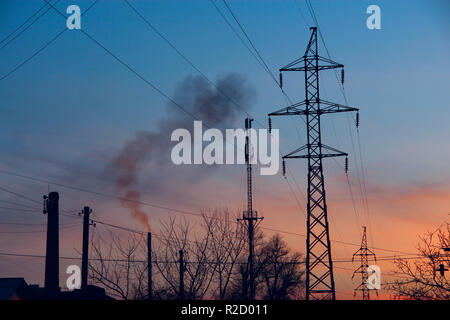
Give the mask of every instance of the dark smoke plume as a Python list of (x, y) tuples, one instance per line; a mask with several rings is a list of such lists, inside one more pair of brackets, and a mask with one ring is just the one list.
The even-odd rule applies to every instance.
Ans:
[[(167, 107), (167, 116), (159, 121), (157, 129), (153, 131), (140, 131), (136, 133), (135, 137), (127, 141), (107, 168), (106, 174), (114, 180), (115, 191), (124, 197), (137, 201), (141, 200), (140, 178), (152, 176), (151, 190), (149, 192), (156, 193), (161, 186), (163, 180), (168, 181), (168, 176), (175, 174), (170, 155), (172, 145), (170, 137), (173, 130), (179, 128), (185, 128), (192, 131), (193, 120), (171, 103)], [(233, 104), (232, 100), (243, 108), (247, 109), (255, 96), (255, 91), (241, 74), (230, 73), (219, 79), (216, 83), (218, 90), (200, 76), (188, 76), (175, 88), (173, 99), (199, 120), (211, 127), (219, 129), (241, 127), (245, 113)], [(123, 201), (122, 205), (130, 210), (131, 216), (150, 230), (147, 214), (142, 209), (141, 205), (137, 202)], [(192, 167), (184, 169), (181, 174), (188, 176), (199, 170)], [(177, 181), (183, 181), (179, 169), (176, 174)], [(196, 179), (203, 175), (195, 174)]]

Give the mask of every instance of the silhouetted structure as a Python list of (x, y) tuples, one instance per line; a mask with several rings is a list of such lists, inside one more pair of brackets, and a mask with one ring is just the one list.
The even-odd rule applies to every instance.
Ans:
[(293, 71), (303, 71), (305, 82), (305, 100), (269, 114), (269, 128), (271, 128), (271, 116), (306, 115), (307, 135), (307, 144), (282, 157), (284, 170), (285, 166), (285, 159), (296, 158), (308, 158), (307, 240), (306, 271), (306, 299), (335, 299), (335, 285), (334, 281), (329, 230), (322, 163), (323, 158), (342, 156), (347, 156), (347, 154), (334, 148), (322, 144), (321, 131), (321, 115), (335, 113), (354, 111), (358, 111), (358, 109), (323, 100), (319, 97), (319, 71), (339, 68), (343, 69), (343, 65), (318, 55), (317, 27), (311, 27), (311, 36), (307, 47), (304, 56), (280, 69), (280, 86), (282, 86), (282, 72)]
[(184, 271), (185, 271), (183, 255), (183, 250), (179, 250), (179, 300), (184, 300)]
[(152, 300), (153, 293), (152, 286), (152, 237), (151, 232), (147, 232), (147, 255), (148, 259), (147, 263), (148, 283), (148, 300)]
[(59, 194), (56, 192), (50, 192), (48, 196), (44, 196), (44, 214), (47, 214), (48, 223), (47, 224), (47, 236), (46, 253), (45, 276), (45, 288), (49, 295), (56, 295), (60, 292), (59, 281)]
[(28, 286), (23, 278), (0, 278), (0, 300), (25, 300), (28, 296)]
[(38, 285), (31, 285), (27, 284), (24, 278), (0, 278), (0, 300), (113, 300), (113, 298), (107, 296), (104, 289), (96, 286), (89, 285), (83, 290), (77, 290), (61, 292), (60, 290), (57, 294), (47, 292), (46, 288), (39, 287)]
[(352, 280), (356, 273), (361, 273), (361, 282), (358, 286), (354, 291), (354, 297), (358, 293), (356, 292), (361, 291), (363, 300), (370, 300), (370, 291), (368, 287), (368, 263), (369, 257), (373, 257), (376, 262), (376, 255), (368, 248), (367, 243), (366, 226), (363, 226), (363, 233), (362, 237), (361, 246), (353, 255), (352, 262), (354, 261), (355, 257), (360, 257), (361, 265), (353, 272)]
[(444, 267), (446, 266), (442, 263), (440, 265), (439, 263), (439, 268), (434, 271), (439, 271), (440, 276), (443, 277), (445, 276), (445, 272), (450, 270)]
[(85, 205), (81, 214), (83, 214), (83, 233), (82, 256), (82, 268), (81, 272), (82, 276), (81, 287), (82, 290), (86, 290), (88, 283), (88, 272), (89, 250), (89, 226), (93, 224), (90, 218), (90, 213), (92, 213), (92, 209)]
[[(253, 204), (252, 197), (252, 163), (254, 155), (252, 151), (251, 138), (250, 131), (251, 133), (251, 124), (254, 119), (246, 118), (245, 121), (246, 136), (245, 153), (245, 160), (247, 168), (247, 195), (248, 199), (247, 204), (247, 211), (243, 211), (243, 218), (238, 220), (246, 221), (248, 229), (249, 248), (248, 261), (248, 270), (245, 274), (249, 274), (249, 294), (248, 298), (251, 300), (255, 300), (255, 281), (254, 258), (254, 232), (257, 225), (259, 221), (263, 219), (262, 217), (258, 217), (257, 211), (254, 211), (252, 205)], [(246, 292), (246, 288), (243, 288), (243, 291)]]
[(91, 285), (87, 285), (88, 263), (89, 229), (89, 225), (93, 223), (89, 218), (89, 214), (93, 211), (88, 207), (83, 207), (84, 218), (83, 223), (83, 246), (82, 269), (82, 288), (71, 291), (61, 291), (59, 284), (59, 194), (56, 192), (51, 192), (48, 196), (44, 196), (44, 206), (43, 213), (48, 215), (47, 239), (47, 243), (45, 263), (45, 285), (43, 288), (36, 285), (28, 285), (23, 278), (0, 278), (0, 300), (101, 300), (114, 300), (105, 294), (105, 289)]

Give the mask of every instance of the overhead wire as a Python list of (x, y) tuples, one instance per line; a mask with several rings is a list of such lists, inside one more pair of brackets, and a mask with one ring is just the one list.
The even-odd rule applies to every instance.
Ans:
[(30, 20), (36, 15), (43, 9), (48, 5), (46, 4), (44, 4), (36, 11), (30, 16), (21, 24), (12, 31), (1, 40), (0, 43), (1, 44), (7, 40), (9, 38), (15, 33), (19, 30)]
[[(146, 259), (119, 259), (97, 258), (89, 258), (90, 261), (118, 262), (141, 263), (146, 263), (149, 261)], [(45, 258), (45, 255), (33, 254), (29, 254), (6, 252), (0, 252), (0, 256), (24, 257), (33, 258)], [(185, 263), (193, 264), (197, 263), (220, 264), (247, 264), (247, 262), (224, 262), (201, 260), (203, 261), (185, 261)], [(416, 256), (412, 257), (406, 257), (400, 259), (409, 260), (429, 259), (428, 257), (420, 256)], [(83, 257), (78, 257), (60, 256), (59, 259), (64, 260), (81, 260)], [(155, 260), (152, 262), (169, 263), (179, 263), (179, 260)], [(395, 257), (381, 257), (378, 261), (393, 261), (399, 258)], [(347, 263), (352, 262), (352, 259), (336, 259), (335, 263)], [(305, 261), (299, 261), (297, 262), (286, 262), (289, 264), (305, 264)]]
[[(0, 51), (4, 49), (6, 47), (21, 35), (43, 16), (52, 8), (50, 7), (40, 15), (24, 28), (8, 41), (3, 45), (0, 47)], [(48, 5), (46, 3), (44, 6), (40, 8), (37, 12), (30, 17), (21, 25), (17, 28), (0, 42), (0, 44), (2, 43), (9, 37), (24, 25), (31, 18), (39, 12), (45, 7)], [(54, 4), (55, 5), (61, 0), (56, 0)]]
[[(85, 32), (84, 32), (89, 38), (101, 46), (101, 44), (91, 37)], [(105, 196), (106, 195), (98, 192), (96, 192), (97, 195), (101, 195)], [(118, 199), (122, 199), (124, 198), (114, 196), (114, 198)], [(159, 207), (159, 208), (164, 209), (168, 209), (168, 208), (160, 206)], [(104, 46), (103, 48), (108, 51)], [(78, 188), (79, 192), (80, 191), (82, 190)], [(127, 199), (128, 202), (131, 199)], [(94, 2), (94, 3), (95, 4), (97, 1)], [(120, 59), (119, 62), (121, 62), (122, 63)], [(87, 11), (86, 9), (85, 13)], [(174, 209), (170, 210), (173, 211), (173, 210)], [(132, 71), (134, 70), (129, 70)], [(109, 53), (111, 53), (110, 51)], [(185, 211), (184, 213), (186, 213)], [(354, 245), (353, 243), (352, 245)], [(170, 97), (169, 98), (170, 100)]]
[[(63, 34), (69, 29), (65, 27), (41, 47), (33, 53), (28, 57), (2, 76), (0, 76), (0, 81), (4, 80), (5, 79), (18, 70), (48, 47), (55, 41)], [(81, 13), (81, 17), (82, 16), (90, 10), (99, 0), (94, 0), (94, 1), (86, 10)], [(45, 0), (42, 1), (44, 1), (48, 4), (53, 7), (50, 3)]]
[[(360, 149), (360, 159), (361, 169), (358, 163), (358, 158), (357, 158), (355, 163), (356, 167), (356, 174), (358, 181), (359, 187), (361, 194), (362, 207), (366, 212), (368, 225), (371, 226), (370, 212), (368, 204), (367, 193), (365, 186), (365, 177), (360, 178), (360, 171), (364, 170), (362, 162), (362, 154)], [(310, 0), (305, 0), (307, 6), (311, 16), (317, 27), (321, 41), (326, 51), (327, 55), (330, 60), (332, 59), (324, 38), (318, 21), (313, 7)], [(343, 96), (345, 102), (348, 106), (348, 102), (343, 84), (339, 80), (336, 70), (333, 70), (339, 88)], [(353, 136), (351, 132), (351, 126), (349, 122), (349, 118), (347, 114), (347, 121), (349, 129), (351, 143), (353, 152), (354, 152), (355, 156), (358, 157), (358, 153), (356, 151), (355, 146), (353, 140)], [(349, 183), (349, 188), (351, 188), (349, 179), (347, 174), (348, 185)], [(373, 237), (371, 232), (370, 235), (373, 243)], [(358, 135), (359, 133), (359, 129), (357, 129)], [(363, 182), (360, 181), (363, 180)]]
[[(12, 172), (4, 170), (0, 170), (0, 174), (4, 174), (30, 180), (32, 181), (59, 186), (63, 188), (70, 189), (82, 192), (122, 201), (126, 201), (138, 203), (142, 205), (162, 209), (173, 212), (200, 217), (202, 217), (201, 213), (179, 209), (158, 205), (151, 203), (143, 201), (139, 201), (95, 191), (85, 189), (81, 188), (58, 183), (46, 180)], [(281, 233), (305, 237), (306, 235), (298, 233), (286, 231), (268, 227), (261, 227), (261, 229), (272, 231), (277, 233)], [(372, 247), (370, 248), (381, 250), (399, 253), (406, 253), (401, 251), (376, 247)], [(361, 246), (358, 244), (335, 240), (330, 240), (337, 243), (355, 246)], [(73, 218), (77, 216), (72, 214)], [(30, 199), (33, 201), (37, 202), (37, 201)], [(410, 252), (405, 254), (411, 254)], [(0, 191), (2, 188), (0, 186)], [(20, 196), (20, 194), (16, 193)]]

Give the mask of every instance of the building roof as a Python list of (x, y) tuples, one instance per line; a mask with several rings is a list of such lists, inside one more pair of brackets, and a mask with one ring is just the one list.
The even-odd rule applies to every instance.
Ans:
[(0, 278), (0, 300), (22, 299), (25, 297), (28, 287), (27, 283), (25, 282), (24, 278)]
[(106, 294), (104, 288), (91, 285), (87, 286), (86, 290), (61, 291), (56, 294), (49, 294), (44, 288), (37, 285), (28, 285), (24, 279), (25, 278), (0, 278), (0, 300), (78, 300), (115, 300)]

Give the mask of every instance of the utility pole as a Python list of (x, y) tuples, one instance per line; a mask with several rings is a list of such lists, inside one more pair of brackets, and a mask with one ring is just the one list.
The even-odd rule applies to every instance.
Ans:
[(184, 300), (184, 269), (183, 250), (179, 250), (179, 292), (179, 298), (180, 300)]
[(152, 239), (151, 232), (148, 232), (147, 235), (147, 259), (148, 264), (147, 268), (148, 276), (148, 300), (152, 300), (152, 253)]
[(81, 288), (83, 291), (87, 291), (88, 281), (88, 272), (89, 250), (89, 225), (95, 225), (90, 219), (90, 213), (92, 213), (92, 209), (86, 205), (80, 214), (83, 215), (83, 232), (82, 255), (82, 269), (81, 271), (82, 275)]
[(246, 136), (245, 151), (245, 160), (247, 168), (247, 211), (243, 211), (243, 218), (237, 220), (247, 222), (249, 247), (248, 262), (249, 288), (249, 300), (255, 300), (255, 281), (254, 258), (254, 235), (255, 229), (263, 217), (258, 217), (258, 212), (253, 210), (252, 203), (252, 163), (254, 160), (254, 153), (252, 150), (252, 143), (251, 124), (254, 119), (246, 118), (245, 121)]
[(60, 290), (59, 285), (59, 194), (56, 192), (50, 192), (48, 196), (44, 196), (44, 208), (43, 213), (47, 215), (48, 222), (47, 223), (47, 236), (46, 253), (45, 276), (45, 288), (50, 297), (56, 297)]
[[(305, 90), (305, 100), (281, 109), (269, 114), (269, 131), (272, 127), (271, 116), (285, 116), (298, 115), (306, 117), (307, 133), (307, 144), (297, 149), (283, 157), (283, 171), (285, 171), (285, 159), (300, 158), (307, 159), (308, 163), (307, 209), (306, 270), (306, 300), (319, 299), (335, 299), (335, 287), (332, 262), (329, 229), (322, 162), (323, 158), (343, 156), (348, 157), (347, 153), (338, 150), (322, 143), (321, 130), (321, 116), (327, 114), (355, 111), (359, 109), (323, 100), (319, 97), (319, 71), (341, 68), (341, 80), (343, 84), (343, 65), (318, 55), (317, 27), (310, 27), (311, 35), (304, 56), (280, 69), (280, 87), (282, 87), (282, 72), (295, 71), (304, 72)], [(349, 164), (346, 157), (346, 169)]]
[(360, 273), (361, 275), (361, 283), (354, 290), (354, 296), (356, 296), (357, 292), (361, 290), (362, 296), (362, 300), (370, 300), (370, 291), (368, 287), (368, 263), (369, 257), (373, 257), (376, 262), (376, 255), (368, 248), (367, 243), (366, 226), (363, 226), (363, 232), (361, 244), (361, 247), (353, 254), (352, 261), (353, 262), (355, 258), (359, 256), (360, 258), (361, 265), (355, 270), (353, 274), (352, 279), (354, 278), (355, 274)]

